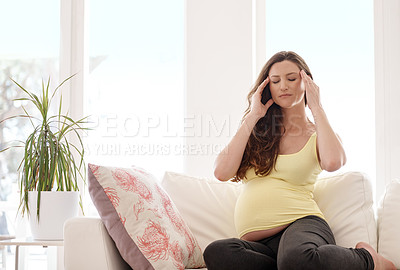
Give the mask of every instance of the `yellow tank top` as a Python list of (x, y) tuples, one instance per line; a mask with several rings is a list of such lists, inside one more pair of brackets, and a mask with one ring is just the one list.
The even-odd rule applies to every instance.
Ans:
[(316, 144), (316, 133), (313, 133), (303, 148), (297, 153), (285, 155), (278, 155), (275, 167), (268, 176), (257, 176), (254, 169), (249, 169), (246, 174), (242, 191), (238, 198), (235, 209), (235, 225), (239, 236), (241, 237), (247, 233), (254, 231), (269, 229), (288, 224), (300, 218), (310, 215), (314, 215), (325, 218), (313, 198), (314, 185), (319, 174), (322, 170), (318, 160)]

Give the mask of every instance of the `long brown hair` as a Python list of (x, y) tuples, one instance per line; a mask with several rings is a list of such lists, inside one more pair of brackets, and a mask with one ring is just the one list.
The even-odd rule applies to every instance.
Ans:
[[(268, 175), (275, 166), (279, 151), (280, 141), (285, 131), (283, 125), (283, 116), (280, 106), (275, 103), (273, 103), (266, 113), (266, 115), (259, 120), (253, 129), (246, 146), (240, 165), (236, 174), (232, 181), (237, 182), (243, 179), (248, 169), (254, 168), (257, 175), (262, 176)], [(242, 119), (242, 123), (250, 111), (251, 107), (251, 101), (252, 97), (261, 83), (266, 79), (269, 74), (271, 67), (276, 63), (287, 60), (292, 62), (298, 66), (302, 70), (303, 70), (312, 78), (310, 70), (303, 58), (291, 51), (281, 51), (272, 56), (263, 67), (253, 87), (248, 95), (248, 106)]]

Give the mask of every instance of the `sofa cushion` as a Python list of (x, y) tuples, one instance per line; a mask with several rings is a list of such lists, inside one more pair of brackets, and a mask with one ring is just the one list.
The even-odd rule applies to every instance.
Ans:
[(85, 269), (86, 270), (94, 269), (99, 270), (130, 270), (132, 269), (122, 258), (114, 243), (100, 218), (96, 217), (75, 217), (68, 220), (64, 223), (64, 269), (73, 270)]
[[(200, 178), (172, 172), (166, 172), (162, 181), (162, 185), (175, 203), (191, 230), (195, 234), (200, 246), (203, 250), (210, 243), (215, 240), (233, 237), (237, 237), (233, 217), (234, 210), (237, 198), (241, 190), (241, 184), (229, 182), (221, 182), (215, 179)], [(318, 179), (315, 189), (315, 199), (325, 216), (332, 229), (338, 245), (349, 247), (353, 247), (360, 241), (368, 242), (375, 248), (377, 243), (375, 218), (372, 207), (372, 192), (371, 185), (367, 177), (363, 174), (355, 172), (350, 172), (334, 176)]]
[(367, 242), (376, 249), (377, 245), (377, 230), (373, 206), (373, 197), (371, 183), (366, 175), (358, 172), (349, 172), (319, 179), (316, 184), (314, 192), (314, 198), (323, 213), (333, 232), (338, 245), (346, 247), (354, 247), (359, 241)]
[(175, 269), (194, 268), (204, 266), (201, 250), (195, 238), (169, 197), (157, 183), (155, 177), (146, 171), (136, 167), (126, 168), (108, 167), (89, 164), (88, 176), (89, 184), (89, 192), (103, 222), (108, 232), (115, 243), (123, 259), (134, 269)]
[(241, 184), (230, 182), (221, 182), (214, 179), (199, 178), (179, 173), (170, 172), (166, 172), (163, 178), (162, 185), (176, 205), (181, 214), (196, 237), (202, 250), (206, 248), (208, 244), (215, 240), (233, 237), (237, 237), (236, 231), (234, 225), (233, 213), (237, 198), (240, 192), (240, 188)]
[(379, 204), (378, 209), (378, 232), (379, 238), (378, 247), (378, 251), (381, 255), (390, 260), (394, 263), (397, 269), (400, 269), (400, 234), (398, 228), (398, 224), (400, 224), (400, 179), (396, 179), (387, 185), (385, 194), (382, 198)]

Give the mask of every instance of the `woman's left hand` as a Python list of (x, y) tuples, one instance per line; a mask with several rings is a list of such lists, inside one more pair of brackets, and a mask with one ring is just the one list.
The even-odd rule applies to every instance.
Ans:
[(304, 70), (301, 70), (300, 73), (303, 83), (304, 83), (307, 100), (307, 104), (311, 111), (312, 111), (318, 108), (321, 108), (319, 88), (314, 82), (311, 78), (312, 77), (308, 76)]
[(310, 76), (307, 75), (303, 69), (300, 72), (302, 80), (304, 84), (307, 97), (307, 103), (313, 115), (317, 134), (317, 145), (321, 168), (327, 171), (334, 171), (338, 169), (346, 163), (346, 156), (341, 142), (339, 138), (333, 130), (329, 123), (329, 122), (320, 102), (320, 97), (319, 88), (313, 81)]

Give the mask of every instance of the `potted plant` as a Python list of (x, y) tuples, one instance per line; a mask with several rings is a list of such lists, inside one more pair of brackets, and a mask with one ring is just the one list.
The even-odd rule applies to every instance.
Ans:
[[(1, 121), (0, 123), (16, 117), (27, 117), (32, 125), (33, 130), (22, 145), (11, 146), (0, 151), (5, 151), (13, 147), (24, 147), (24, 154), (18, 169), (20, 173), (20, 203), (19, 210), (23, 214), (27, 212), (33, 236), (37, 239), (62, 239), (64, 220), (78, 214), (79, 205), (83, 211), (79, 190), (78, 179), (85, 181), (84, 148), (80, 132), (85, 130), (86, 117), (76, 121), (61, 113), (62, 103), (62, 96), (60, 96), (57, 114), (50, 115), (50, 106), (61, 86), (73, 76), (71, 76), (58, 85), (50, 96), (49, 90), (50, 86), (50, 77), (46, 83), (42, 82), (41, 96), (39, 96), (28, 90), (15, 81), (11, 79), (23, 93), (25, 97), (14, 99), (33, 105), (34, 110), (40, 114), (37, 118), (22, 105), (24, 114), (11, 116)], [(54, 197), (67, 205), (58, 206), (52, 201)], [(74, 136), (79, 145), (71, 144), (71, 136)], [(72, 205), (77, 205), (71, 210), (66, 209)], [(65, 218), (59, 214), (66, 214)]]

